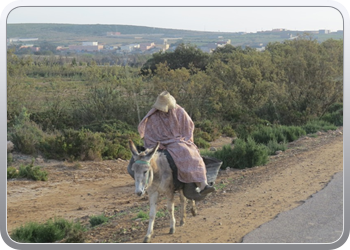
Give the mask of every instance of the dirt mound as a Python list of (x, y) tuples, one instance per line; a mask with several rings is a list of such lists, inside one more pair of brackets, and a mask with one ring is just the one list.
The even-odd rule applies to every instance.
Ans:
[[(178, 220), (175, 235), (169, 235), (169, 217), (166, 211), (166, 200), (160, 197), (158, 207), (159, 215), (155, 223), (152, 242), (169, 243), (227, 243), (240, 242), (244, 235), (275, 217), (279, 213), (293, 208), (299, 205), (311, 195), (322, 189), (329, 181), (335, 173), (343, 170), (343, 144), (342, 129), (325, 133), (319, 133), (318, 137), (305, 137), (289, 144), (289, 149), (279, 155), (271, 156), (268, 165), (244, 170), (221, 170), (216, 182), (217, 192), (209, 195), (206, 199), (197, 203), (198, 215), (194, 217), (187, 210), (187, 222), (183, 227), (179, 227), (178, 210), (180, 202), (176, 199), (176, 216)], [(73, 162), (48, 161), (38, 157), (34, 164), (42, 166), (49, 174), (49, 180), (45, 182), (38, 182), (20, 179), (7, 180), (7, 227), (9, 232), (29, 221), (43, 222), (50, 218), (59, 217), (78, 220), (89, 227), (89, 216), (103, 214), (111, 218), (108, 223), (93, 228), (88, 231), (87, 242), (142, 242), (149, 222), (136, 218), (140, 211), (148, 212), (148, 203), (147, 196), (141, 198), (134, 195), (134, 184), (126, 169), (128, 162), (121, 160), (115, 160), (96, 162)], [(21, 155), (13, 153), (14, 165), (30, 163), (31, 157)], [(231, 138), (221, 138), (212, 145), (218, 147), (231, 142)]]

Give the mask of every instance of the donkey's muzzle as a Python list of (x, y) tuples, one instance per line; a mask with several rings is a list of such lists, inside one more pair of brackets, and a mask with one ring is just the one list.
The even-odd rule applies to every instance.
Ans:
[(144, 193), (144, 191), (138, 191), (135, 193), (139, 196), (142, 196)]

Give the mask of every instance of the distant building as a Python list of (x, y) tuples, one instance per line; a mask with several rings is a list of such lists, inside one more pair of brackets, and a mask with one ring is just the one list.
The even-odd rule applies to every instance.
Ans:
[(69, 47), (57, 46), (56, 49), (56, 51), (62, 51), (69, 50)]
[(99, 51), (103, 49), (103, 45), (98, 45), (98, 42), (82, 42), (82, 45), (69, 45), (69, 50), (76, 51), (86, 51), (90, 52)]
[(134, 50), (134, 49), (138, 49), (140, 48), (140, 44), (127, 44), (129, 45), (124, 45), (120, 46), (120, 50), (123, 52), (130, 52)]
[(25, 44), (21, 46), (20, 45), (19, 49), (30, 48), (34, 46), (33, 44)]
[(272, 29), (272, 32), (280, 32), (285, 31), (285, 29)]
[(40, 51), (40, 47), (31, 47), (31, 50), (34, 52), (39, 52)]
[(97, 46), (98, 44), (98, 42), (82, 42), (82, 46)]
[(106, 32), (107, 36), (120, 36), (121, 34), (121, 32), (107, 32), (107, 34)]
[(36, 41), (40, 39), (37, 38), (9, 38), (8, 41), (10, 43), (23, 42)]
[(319, 34), (329, 34), (330, 32), (330, 30), (319, 30)]
[(141, 51), (145, 51), (155, 47), (155, 45), (152, 41), (152, 43), (141, 43), (139, 46), (139, 47)]

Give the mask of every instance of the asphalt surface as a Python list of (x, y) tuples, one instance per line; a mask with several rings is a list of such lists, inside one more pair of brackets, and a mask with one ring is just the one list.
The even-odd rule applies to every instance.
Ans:
[(333, 176), (333, 179), (327, 184), (325, 188), (313, 195), (301, 205), (294, 209), (281, 213), (273, 220), (262, 225), (258, 228), (247, 234), (243, 239), (243, 243), (332, 243), (337, 241), (341, 236), (343, 232), (343, 172), (339, 172)]

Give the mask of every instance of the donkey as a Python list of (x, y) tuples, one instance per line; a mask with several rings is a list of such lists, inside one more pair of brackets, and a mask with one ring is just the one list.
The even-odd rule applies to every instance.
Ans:
[[(172, 171), (165, 155), (158, 152), (159, 142), (154, 148), (148, 149), (140, 153), (139, 153), (131, 139), (129, 142), (129, 147), (132, 153), (134, 161), (131, 167), (134, 175), (135, 185), (135, 192), (138, 196), (142, 196), (147, 191), (149, 196), (150, 208), (148, 230), (143, 242), (147, 243), (151, 242), (151, 237), (152, 235), (156, 212), (156, 207), (159, 194), (165, 194), (167, 197), (167, 207), (170, 214), (170, 234), (174, 234), (176, 221), (174, 215), (174, 188)], [(181, 217), (180, 226), (185, 225), (186, 213), (186, 205), (187, 199), (183, 193), (183, 189), (179, 189), (180, 197), (180, 201), (181, 205), (180, 210)], [(195, 200), (192, 200), (192, 207), (191, 212), (194, 217), (196, 214)]]

